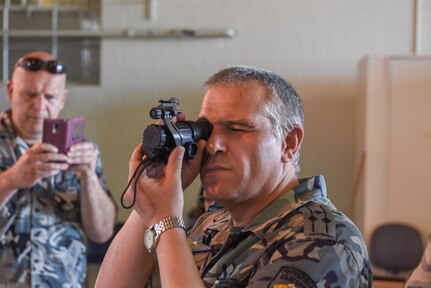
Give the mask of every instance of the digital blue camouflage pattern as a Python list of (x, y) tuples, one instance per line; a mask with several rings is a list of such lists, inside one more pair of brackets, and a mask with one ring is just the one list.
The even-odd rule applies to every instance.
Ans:
[(189, 236), (194, 257), (206, 287), (269, 287), (274, 288), (343, 287), (372, 287), (372, 273), (367, 251), (362, 235), (353, 223), (344, 215), (334, 207), (326, 196), (326, 189), (323, 175), (307, 179), (302, 179), (300, 185), (293, 190), (287, 192), (256, 216), (250, 224), (245, 227), (233, 227), (230, 215), (225, 209), (210, 213), (204, 214), (191, 229)]
[[(62, 172), (48, 179), (44, 179), (31, 188), (19, 190), (6, 204), (0, 211), (0, 287), (55, 287), (74, 288), (85, 287), (86, 267), (86, 240), (81, 221), (81, 214), (79, 202), (80, 184), (78, 179), (73, 172)], [(0, 173), (13, 165), (17, 160), (29, 147), (23, 140), (15, 135), (10, 119), (10, 111), (0, 115)], [(96, 171), (100, 182), (105, 191), (110, 194), (103, 176), (101, 161), (98, 159)]]

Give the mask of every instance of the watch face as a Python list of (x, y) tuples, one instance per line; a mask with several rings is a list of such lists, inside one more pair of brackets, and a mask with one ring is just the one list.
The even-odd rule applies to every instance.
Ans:
[(145, 247), (149, 250), (153, 249), (154, 247), (155, 241), (155, 237), (156, 235), (154, 230), (152, 229), (147, 229), (145, 234), (144, 241)]

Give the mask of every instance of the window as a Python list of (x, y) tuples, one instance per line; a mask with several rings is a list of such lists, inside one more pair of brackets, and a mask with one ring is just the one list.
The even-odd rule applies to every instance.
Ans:
[(19, 57), (31, 51), (38, 50), (46, 50), (57, 56), (67, 66), (68, 82), (88, 84), (98, 84), (100, 77), (100, 39), (96, 34), (86, 33), (99, 30), (100, 22), (100, 0), (5, 0), (6, 4), (1, 6), (0, 20), (3, 25), (2, 33), (3, 51), (0, 61), (1, 68), (1, 79), (6, 80), (10, 77), (13, 65)]

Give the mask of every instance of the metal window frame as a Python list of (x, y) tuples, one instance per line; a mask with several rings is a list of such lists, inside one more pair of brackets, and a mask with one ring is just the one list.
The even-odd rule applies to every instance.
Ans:
[[(43, 7), (27, 5), (27, 0), (21, 0), (21, 5), (11, 5), (11, 0), (4, 0), (5, 4), (0, 6), (3, 11), (3, 27), (0, 35), (3, 39), (3, 81), (7, 81), (9, 77), (9, 38), (28, 37), (34, 37), (51, 38), (51, 52), (54, 56), (58, 57), (58, 39), (63, 37), (68, 38), (108, 38), (137, 39), (184, 39), (207, 38), (232, 38), (236, 37), (237, 33), (233, 28), (215, 28), (193, 29), (174, 28), (172, 29), (141, 29), (129, 28), (107, 29), (88, 30), (76, 29), (66, 30), (58, 29), (59, 11), (82, 11), (82, 8), (70, 6), (62, 6), (58, 5), (58, 0), (54, 0), (53, 7)], [(51, 21), (51, 29), (41, 30), (9, 30), (9, 15), (11, 11), (26, 11), (30, 13), (33, 11), (50, 11), (52, 16)]]

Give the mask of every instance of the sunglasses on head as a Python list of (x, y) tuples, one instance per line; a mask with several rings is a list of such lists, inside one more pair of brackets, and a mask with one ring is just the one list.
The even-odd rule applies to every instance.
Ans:
[(58, 60), (54, 60), (44, 61), (38, 58), (33, 57), (29, 57), (27, 58), (23, 58), (18, 61), (15, 65), (15, 67), (21, 67), (28, 71), (32, 71), (33, 72), (38, 71), (42, 69), (44, 69), (50, 73), (55, 74), (61, 74), (65, 73), (65, 66)]

